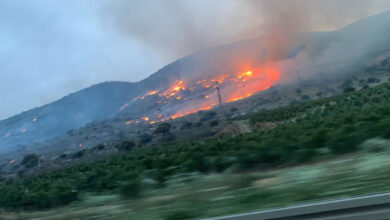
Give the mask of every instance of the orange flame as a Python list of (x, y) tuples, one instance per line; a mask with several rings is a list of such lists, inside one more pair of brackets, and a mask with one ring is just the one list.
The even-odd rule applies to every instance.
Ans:
[(157, 90), (151, 91), (147, 94), (151, 96), (152, 95), (154, 95), (158, 93), (158, 91)]
[[(239, 63), (240, 69), (237, 73), (223, 74), (211, 79), (200, 79), (191, 85), (190, 82), (186, 82), (182, 80), (176, 80), (167, 90), (163, 91), (154, 90), (148, 92), (144, 95), (133, 99), (133, 101), (140, 99), (144, 99), (145, 97), (158, 94), (158, 97), (166, 99), (155, 101), (160, 105), (169, 105), (168, 99), (173, 98), (177, 100), (183, 100), (183, 102), (194, 99), (183, 96), (188, 93), (198, 92), (199, 87), (207, 89), (218, 86), (221, 92), (222, 98), (226, 102), (233, 102), (247, 98), (258, 92), (268, 89), (280, 80), (280, 72), (274, 62), (269, 62), (259, 66), (255, 66), (248, 63)], [(137, 124), (143, 121), (153, 124), (171, 119), (175, 119), (204, 110), (209, 110), (218, 104), (216, 90), (203, 90), (203, 93), (210, 93), (208, 94), (204, 94), (203, 98), (198, 99), (189, 105), (184, 109), (181, 109), (170, 115), (168, 114), (164, 115), (160, 114), (156, 116), (145, 116), (134, 122)], [(126, 104), (120, 108), (121, 110), (125, 108), (129, 105)], [(134, 121), (130, 121), (125, 123), (130, 125)]]
[(120, 107), (120, 111), (124, 110), (128, 105), (128, 103), (124, 104), (124, 105)]

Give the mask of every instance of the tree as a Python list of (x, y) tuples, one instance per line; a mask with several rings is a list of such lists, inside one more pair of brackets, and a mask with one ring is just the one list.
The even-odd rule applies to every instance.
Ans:
[(146, 144), (150, 143), (153, 139), (153, 137), (151, 135), (147, 134), (142, 134), (141, 136), (140, 134), (139, 140), (140, 138), (140, 143), (142, 144)]
[(117, 149), (121, 151), (129, 151), (136, 146), (136, 145), (134, 141), (125, 141), (116, 146)]
[(349, 87), (345, 88), (343, 92), (346, 93), (350, 93), (355, 91), (357, 90), (353, 87)]
[(155, 130), (155, 134), (166, 134), (170, 131), (171, 127), (172, 126), (168, 123), (161, 123)]
[(37, 155), (35, 154), (29, 154), (27, 155), (23, 158), (23, 159), (21, 163), (25, 168), (32, 168), (37, 166), (39, 162), (39, 159)]
[(86, 152), (86, 150), (81, 150), (77, 152), (72, 155), (72, 158), (75, 159), (80, 158), (84, 156)]

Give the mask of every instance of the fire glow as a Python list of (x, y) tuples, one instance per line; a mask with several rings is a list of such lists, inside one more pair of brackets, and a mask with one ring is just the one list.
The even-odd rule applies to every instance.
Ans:
[[(217, 86), (221, 93), (222, 101), (226, 103), (237, 101), (247, 98), (261, 91), (269, 89), (279, 81), (281, 73), (274, 63), (270, 62), (260, 66), (246, 65), (242, 65), (236, 73), (224, 73), (212, 78), (207, 79), (203, 78), (192, 82), (183, 80), (177, 80), (165, 90), (156, 90), (150, 91), (139, 97), (134, 98), (133, 101), (142, 100), (150, 96), (157, 98), (156, 104), (162, 108), (173, 103), (177, 104), (177, 112), (144, 116), (134, 123), (143, 121), (152, 124), (193, 114), (199, 111), (209, 110), (218, 105), (218, 100), (216, 92)], [(124, 110), (131, 103), (128, 103), (122, 106), (120, 110)], [(192, 97), (201, 97), (196, 100)], [(132, 123), (126, 122), (127, 126)], [(197, 94), (204, 94), (202, 95), (195, 95)], [(188, 103), (187, 105), (181, 103)]]

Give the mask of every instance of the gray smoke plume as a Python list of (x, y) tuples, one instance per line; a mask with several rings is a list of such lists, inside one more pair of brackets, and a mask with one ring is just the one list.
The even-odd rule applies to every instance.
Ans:
[(315, 30), (335, 30), (361, 18), (378, 13), (390, 8), (390, 2), (386, 0), (374, 0), (370, 1), (362, 0), (244, 0), (237, 1), (231, 0), (198, 1), (184, 0), (136, 0), (130, 1), (120, 0), (111, 2), (107, 13), (121, 32), (139, 41), (155, 48), (169, 61), (173, 60), (198, 50), (231, 42), (263, 36), (270, 52), (269, 56), (275, 58), (284, 53), (283, 49), (288, 47), (291, 42), (295, 40), (298, 34), (304, 31)]

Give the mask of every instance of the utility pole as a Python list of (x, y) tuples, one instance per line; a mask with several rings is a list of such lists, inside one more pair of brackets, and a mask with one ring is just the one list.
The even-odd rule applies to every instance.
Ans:
[(222, 128), (222, 131), (226, 131), (226, 121), (224, 111), (222, 98), (220, 90), (219, 83), (217, 82), (215, 87), (216, 89), (217, 95), (219, 106), (220, 110), (221, 108), (220, 115), (220, 120)]
[(222, 98), (220, 92), (220, 88), (218, 84), (216, 87), (216, 89), (218, 98), (219, 106), (222, 107), (223, 101), (222, 103)]

